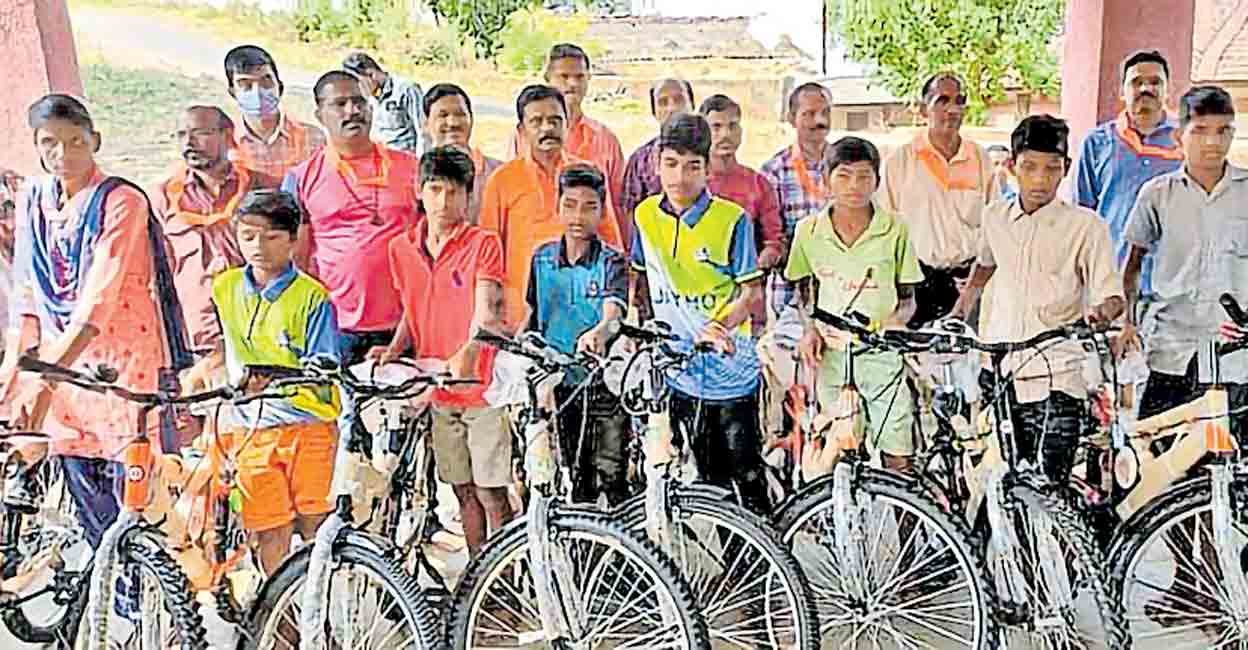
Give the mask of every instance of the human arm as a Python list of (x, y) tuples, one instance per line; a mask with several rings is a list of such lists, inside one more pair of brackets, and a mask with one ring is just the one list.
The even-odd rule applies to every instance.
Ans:
[(717, 315), (709, 320), (695, 339), (695, 343), (708, 343), (728, 355), (735, 349), (732, 332), (749, 319), (763, 299), (763, 284), (764, 272), (759, 268), (752, 220), (744, 213), (739, 216), (731, 234), (728, 262), (726, 270), (737, 286), (736, 297)]
[(1090, 231), (1084, 246), (1078, 252), (1077, 263), (1085, 283), (1085, 294), (1090, 305), (1086, 318), (1089, 325), (1098, 329), (1105, 329), (1125, 311), (1124, 284), (1116, 266), (1113, 249), (1109, 235), (1108, 227), (1098, 219), (1093, 219), (1089, 226)]
[(1099, 206), (1100, 186), (1096, 171), (1096, 157), (1097, 147), (1094, 134), (1091, 134), (1083, 140), (1075, 169), (1073, 196), (1075, 203), (1092, 210), (1097, 210)]
[(600, 356), (607, 353), (607, 343), (618, 333), (619, 327), (626, 313), (628, 302), (628, 277), (627, 268), (623, 258), (612, 254), (604, 265), (602, 316), (598, 324), (578, 337), (577, 346), (578, 350), (584, 349)]
[(1138, 306), (1141, 295), (1141, 278), (1144, 259), (1160, 239), (1162, 232), (1156, 185), (1146, 184), (1139, 193), (1124, 230), (1124, 236), (1129, 245), (1122, 276), (1122, 293), (1125, 300), (1124, 306), (1126, 317), (1123, 329), (1116, 341), (1116, 352), (1120, 355), (1143, 348), (1139, 333), (1139, 313)]
[(786, 252), (786, 245), (784, 229), (780, 213), (780, 205), (777, 192), (770, 182), (760, 174), (757, 178), (758, 190), (756, 194), (755, 213), (762, 239), (762, 249), (759, 254), (759, 267), (766, 270), (778, 267), (784, 260)]

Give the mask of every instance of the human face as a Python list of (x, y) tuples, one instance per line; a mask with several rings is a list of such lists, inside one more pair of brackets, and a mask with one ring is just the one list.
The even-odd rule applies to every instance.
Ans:
[(201, 171), (211, 169), (226, 158), (229, 149), (228, 140), (229, 132), (221, 128), (217, 115), (210, 111), (199, 109), (185, 111), (181, 123), (172, 135), (181, 155), (189, 168)]
[(268, 65), (263, 65), (235, 73), (233, 85), (229, 89), (232, 96), (247, 92), (257, 88), (274, 91), (280, 94), (281, 90), (272, 67)]
[(561, 92), (570, 110), (579, 112), (583, 101), (586, 95), (591, 75), (584, 62), (579, 58), (565, 57), (550, 62), (546, 72), (546, 81)]
[(790, 122), (797, 132), (798, 141), (809, 146), (822, 146), (826, 141), (830, 126), (831, 108), (826, 93), (818, 91), (804, 91), (797, 99), (795, 110), (790, 116)]
[(468, 148), (473, 125), (473, 118), (463, 97), (456, 95), (450, 95), (439, 99), (431, 105), (425, 128), (435, 146), (453, 145), (464, 148)]
[(460, 224), (466, 219), (468, 208), (469, 192), (466, 187), (447, 179), (437, 177), (428, 179), (422, 183), (420, 192), (422, 205), (427, 218), (444, 226)]
[(1019, 194), (1023, 209), (1030, 212), (1050, 203), (1055, 199), (1059, 185), (1066, 173), (1067, 159), (1061, 154), (1023, 150), (1010, 163), (1018, 184)]
[(929, 131), (946, 134), (958, 133), (963, 122), (967, 101), (967, 97), (957, 80), (950, 78), (943, 78), (938, 81), (924, 99), (922, 107), (922, 114), (929, 120)]
[(691, 205), (705, 189), (707, 180), (707, 161), (698, 154), (684, 154), (671, 149), (662, 149), (657, 164), (661, 187), (666, 197), (677, 206), (683, 209)]
[(876, 190), (878, 185), (878, 178), (871, 161), (861, 161), (850, 163), (841, 163), (828, 173), (828, 185), (831, 191), (833, 200), (836, 206), (849, 209), (861, 209), (869, 206)]
[(534, 152), (551, 153), (560, 150), (563, 146), (566, 124), (566, 115), (556, 99), (545, 99), (528, 103), (523, 110), (524, 120), (522, 126), (526, 140)]
[(258, 272), (270, 276), (281, 272), (290, 264), (295, 245), (296, 237), (286, 230), (274, 228), (266, 216), (246, 214), (239, 217), (235, 223), (236, 236), (243, 259)]
[(322, 99), (315, 112), (318, 119), (324, 127), (331, 143), (339, 144), (368, 140), (372, 116), (370, 107), (359, 82), (352, 80), (341, 79), (333, 81), (326, 85), (323, 91)]
[(1188, 124), (1176, 133), (1176, 140), (1183, 151), (1187, 166), (1192, 169), (1221, 170), (1225, 164), (1227, 156), (1234, 138), (1235, 128), (1233, 115), (1194, 115)]
[(359, 75), (360, 83), (362, 91), (367, 95), (371, 97), (377, 96), (381, 87), (385, 80), (385, 74), (379, 71), (371, 70), (363, 74)]
[(1122, 89), (1122, 99), (1127, 111), (1137, 125), (1152, 126), (1160, 120), (1164, 110), (1164, 104), (1168, 91), (1168, 85), (1164, 68), (1157, 62), (1143, 62), (1133, 66), (1126, 71)]
[(654, 92), (654, 112), (657, 120), (661, 125), (673, 114), (681, 112), (687, 112), (691, 110), (690, 100), (686, 92), (685, 84), (676, 80), (666, 80)]
[(596, 190), (588, 187), (579, 186), (567, 188), (560, 196), (558, 204), (558, 215), (567, 235), (576, 240), (587, 240), (593, 237), (597, 231), (602, 218), (603, 208), (603, 202)]
[(712, 141), (711, 152), (712, 156), (735, 156), (742, 142), (742, 136), (741, 117), (739, 111), (730, 109), (723, 111), (712, 111), (704, 115), (710, 128)]
[(63, 119), (55, 118), (49, 120), (35, 132), (35, 144), (41, 160), (48, 172), (63, 180), (80, 178), (90, 173), (95, 167), (93, 157), (100, 144), (100, 139), (98, 134)]
[(1006, 167), (1009, 159), (1009, 155), (1008, 152), (999, 150), (990, 151), (988, 155), (994, 171), (1000, 171)]

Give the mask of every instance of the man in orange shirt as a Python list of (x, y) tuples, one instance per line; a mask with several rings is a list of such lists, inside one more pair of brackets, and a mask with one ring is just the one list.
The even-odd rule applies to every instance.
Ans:
[[(517, 326), (526, 322), (528, 309), (525, 297), (531, 258), (538, 246), (562, 237), (563, 227), (557, 217), (557, 177), (566, 165), (583, 161), (564, 152), (567, 117), (564, 96), (557, 88), (541, 85), (530, 85), (523, 89), (517, 100), (517, 116), (525, 148), (522, 156), (503, 165), (487, 181), (480, 217), (480, 227), (499, 233), (502, 239), (506, 263), (504, 290), (508, 323)], [(622, 250), (620, 233), (610, 202), (607, 202), (608, 213), (599, 226), (599, 237), (609, 246)]]
[(231, 158), (249, 169), (267, 174), (280, 179), (291, 168), (306, 160), (325, 146), (326, 137), (320, 128), (293, 119), (280, 110), (280, 101), (284, 88), (275, 62), (266, 50), (253, 45), (244, 45), (232, 49), (225, 57), (224, 66), (229, 93), (236, 101), (243, 118), (243, 126), (236, 134), (235, 148)]
[[(623, 214), (617, 209), (623, 190), (623, 182), (626, 164), (618, 138), (607, 126), (584, 115), (582, 108), (591, 80), (590, 59), (583, 49), (573, 44), (561, 43), (553, 46), (548, 55), (544, 78), (547, 83), (562, 93), (566, 108), (566, 134), (564, 139), (565, 149), (569, 154), (594, 165), (603, 173), (608, 182), (609, 203), (615, 214)], [(527, 147), (523, 129), (518, 129), (510, 144), (509, 154), (512, 159), (522, 156)], [(625, 243), (631, 242), (631, 223), (625, 223), (622, 215), (618, 224)]]

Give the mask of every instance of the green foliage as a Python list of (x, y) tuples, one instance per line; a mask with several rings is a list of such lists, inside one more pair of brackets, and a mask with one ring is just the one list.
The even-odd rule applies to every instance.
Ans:
[(829, 30), (844, 44), (848, 58), (872, 66), (872, 76), (897, 97), (916, 98), (926, 77), (936, 72), (953, 71), (965, 81), (968, 98), (968, 121), (981, 123), (990, 104), (1003, 100), (1007, 81), (1034, 93), (1055, 96), (1059, 84), (1058, 67), (1050, 46), (1062, 22), (1065, 0), (829, 0)]
[(579, 13), (566, 16), (535, 9), (523, 9), (513, 13), (499, 36), (503, 45), (497, 61), (507, 68), (518, 73), (534, 73), (542, 71), (547, 54), (552, 46), (561, 42), (574, 42), (584, 49), (593, 61), (605, 51), (600, 44), (585, 39), (591, 20), (587, 14)]
[(455, 29), (462, 39), (471, 41), (474, 45), (477, 56), (483, 60), (493, 60), (503, 45), (502, 33), (512, 13), (520, 9), (537, 6), (541, 0), (427, 0), (430, 8), (438, 19), (444, 21)]

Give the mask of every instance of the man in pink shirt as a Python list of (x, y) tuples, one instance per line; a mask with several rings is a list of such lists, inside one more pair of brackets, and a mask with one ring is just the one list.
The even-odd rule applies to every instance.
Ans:
[(374, 144), (369, 138), (372, 111), (356, 77), (344, 71), (332, 71), (322, 76), (315, 85), (316, 115), (328, 134), (328, 146), (288, 173), (281, 188), (297, 196), (307, 216), (300, 236), (301, 250), (295, 261), (329, 288), (342, 332), (342, 363), (349, 365), (359, 362), (371, 347), (390, 343), (403, 312), (398, 293), (392, 285), (388, 251), (390, 241), (416, 222), (416, 187), (420, 161), (413, 155)]

